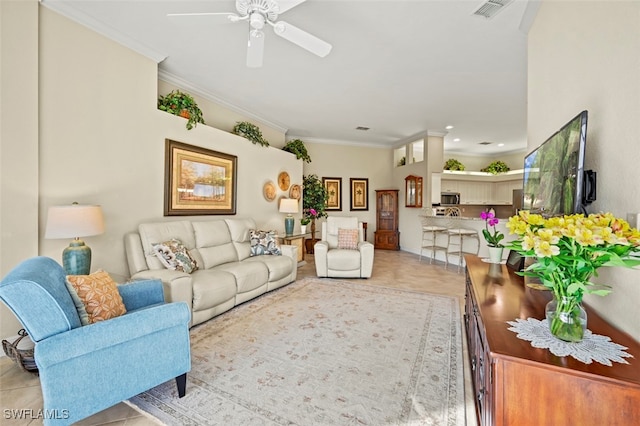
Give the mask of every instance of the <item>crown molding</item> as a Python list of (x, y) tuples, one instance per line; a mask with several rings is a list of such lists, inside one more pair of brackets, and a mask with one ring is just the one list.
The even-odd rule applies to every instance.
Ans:
[(286, 135), (288, 128), (280, 124), (272, 122), (264, 118), (230, 103), (212, 92), (205, 90), (167, 71), (159, 69), (158, 74), (159, 79), (179, 87), (189, 92), (232, 111), (272, 128)]
[(115, 29), (91, 17), (69, 5), (63, 2), (59, 2), (46, 0), (40, 0), (40, 4), (57, 13), (111, 40), (124, 46), (157, 63), (159, 63), (166, 59), (167, 55), (157, 51), (139, 42), (134, 39), (124, 35)]

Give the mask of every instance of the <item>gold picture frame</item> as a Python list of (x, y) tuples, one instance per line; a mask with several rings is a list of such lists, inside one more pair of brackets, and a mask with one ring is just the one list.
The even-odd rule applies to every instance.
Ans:
[(164, 216), (193, 215), (214, 215), (219, 214), (232, 215), (236, 214), (237, 186), (237, 156), (227, 154), (171, 140), (165, 139), (165, 197)]
[(350, 178), (350, 211), (368, 211), (368, 178)]
[(338, 177), (323, 177), (322, 182), (327, 192), (328, 198), (327, 198), (325, 210), (336, 211), (342, 211), (341, 194), (342, 178)]

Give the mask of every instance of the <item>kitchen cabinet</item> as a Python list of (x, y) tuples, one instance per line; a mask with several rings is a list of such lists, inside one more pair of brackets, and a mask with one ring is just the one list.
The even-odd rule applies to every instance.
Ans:
[(505, 426), (574, 425), (589, 426), (637, 424), (640, 417), (640, 343), (612, 326), (587, 306), (588, 328), (595, 334), (609, 336), (613, 342), (627, 347), (626, 352), (632, 355), (627, 364), (615, 362), (608, 366), (595, 362), (586, 365), (570, 356), (561, 357), (553, 355), (549, 350), (535, 348), (508, 329), (507, 321), (530, 318), (544, 319), (546, 303), (551, 299), (551, 292), (532, 289), (525, 285), (522, 278), (504, 265), (484, 263), (478, 256), (466, 255), (465, 259), (466, 267), (466, 283), (464, 325), (466, 331), (477, 417), (481, 426)]
[(472, 205), (512, 205), (512, 199), (513, 189), (521, 189), (523, 175), (522, 171), (515, 171), (497, 175), (479, 172), (456, 172), (442, 173), (441, 178), (441, 184), (442, 192), (459, 192), (461, 196), (461, 204)]

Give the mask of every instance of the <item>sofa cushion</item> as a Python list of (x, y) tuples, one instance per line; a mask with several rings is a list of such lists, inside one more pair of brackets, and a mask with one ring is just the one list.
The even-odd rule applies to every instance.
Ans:
[(287, 256), (254, 256), (244, 262), (259, 262), (267, 266), (268, 272), (268, 282), (274, 282), (280, 280), (291, 274), (293, 268), (296, 268), (295, 260)]
[(330, 270), (345, 271), (359, 270), (361, 265), (361, 256), (359, 251), (355, 250), (334, 249), (327, 252), (327, 263), (330, 267)]
[(244, 262), (237, 262), (229, 263), (216, 267), (216, 270), (222, 270), (233, 274), (236, 280), (237, 290), (238, 293), (242, 293), (254, 290), (266, 284), (269, 278), (269, 274), (267, 266), (263, 263), (243, 261)]
[(250, 233), (251, 256), (268, 255), (282, 255), (281, 250), (279, 245), (278, 236), (276, 231), (271, 231), (251, 230)]
[(338, 249), (357, 250), (358, 248), (358, 229), (349, 229), (340, 228), (338, 231), (338, 242), (337, 247)]
[(189, 274), (198, 269), (198, 265), (197, 263), (183, 244), (178, 239), (171, 239), (171, 240), (156, 244), (153, 247), (154, 252), (163, 265), (168, 269), (185, 272)]
[(246, 259), (250, 257), (250, 230), (257, 229), (257, 227), (254, 220), (249, 218), (239, 219), (225, 219), (230, 232), (232, 241), (236, 249), (239, 262)]
[(67, 286), (76, 306), (82, 324), (86, 325), (106, 320), (123, 315), (127, 312), (125, 306), (118, 290), (117, 285), (107, 272), (100, 270), (88, 275), (70, 275), (66, 277)]
[(185, 247), (190, 251), (195, 248), (195, 241), (193, 229), (190, 221), (173, 221), (169, 222), (161, 222), (140, 224), (138, 228), (142, 245), (148, 266), (151, 270), (164, 268), (164, 266), (157, 257), (153, 249), (153, 245), (173, 239), (180, 240)]
[(221, 304), (229, 300), (234, 299), (237, 291), (236, 280), (234, 276), (230, 273), (216, 269), (211, 270), (199, 270), (192, 274), (193, 302), (193, 310), (198, 311), (212, 308)]
[(225, 221), (219, 220), (211, 221), (193, 222), (193, 227), (195, 235), (196, 246), (203, 261), (203, 268), (209, 269), (225, 263), (234, 262), (238, 260), (237, 253), (231, 240), (231, 235), (228, 227)]

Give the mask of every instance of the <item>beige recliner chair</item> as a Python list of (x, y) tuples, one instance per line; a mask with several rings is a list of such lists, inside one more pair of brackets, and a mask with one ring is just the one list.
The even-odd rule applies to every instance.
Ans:
[(328, 217), (326, 221), (322, 223), (322, 239), (314, 245), (314, 254), (316, 270), (318, 277), (353, 278), (371, 278), (374, 256), (374, 245), (364, 240), (363, 224), (354, 217)]

